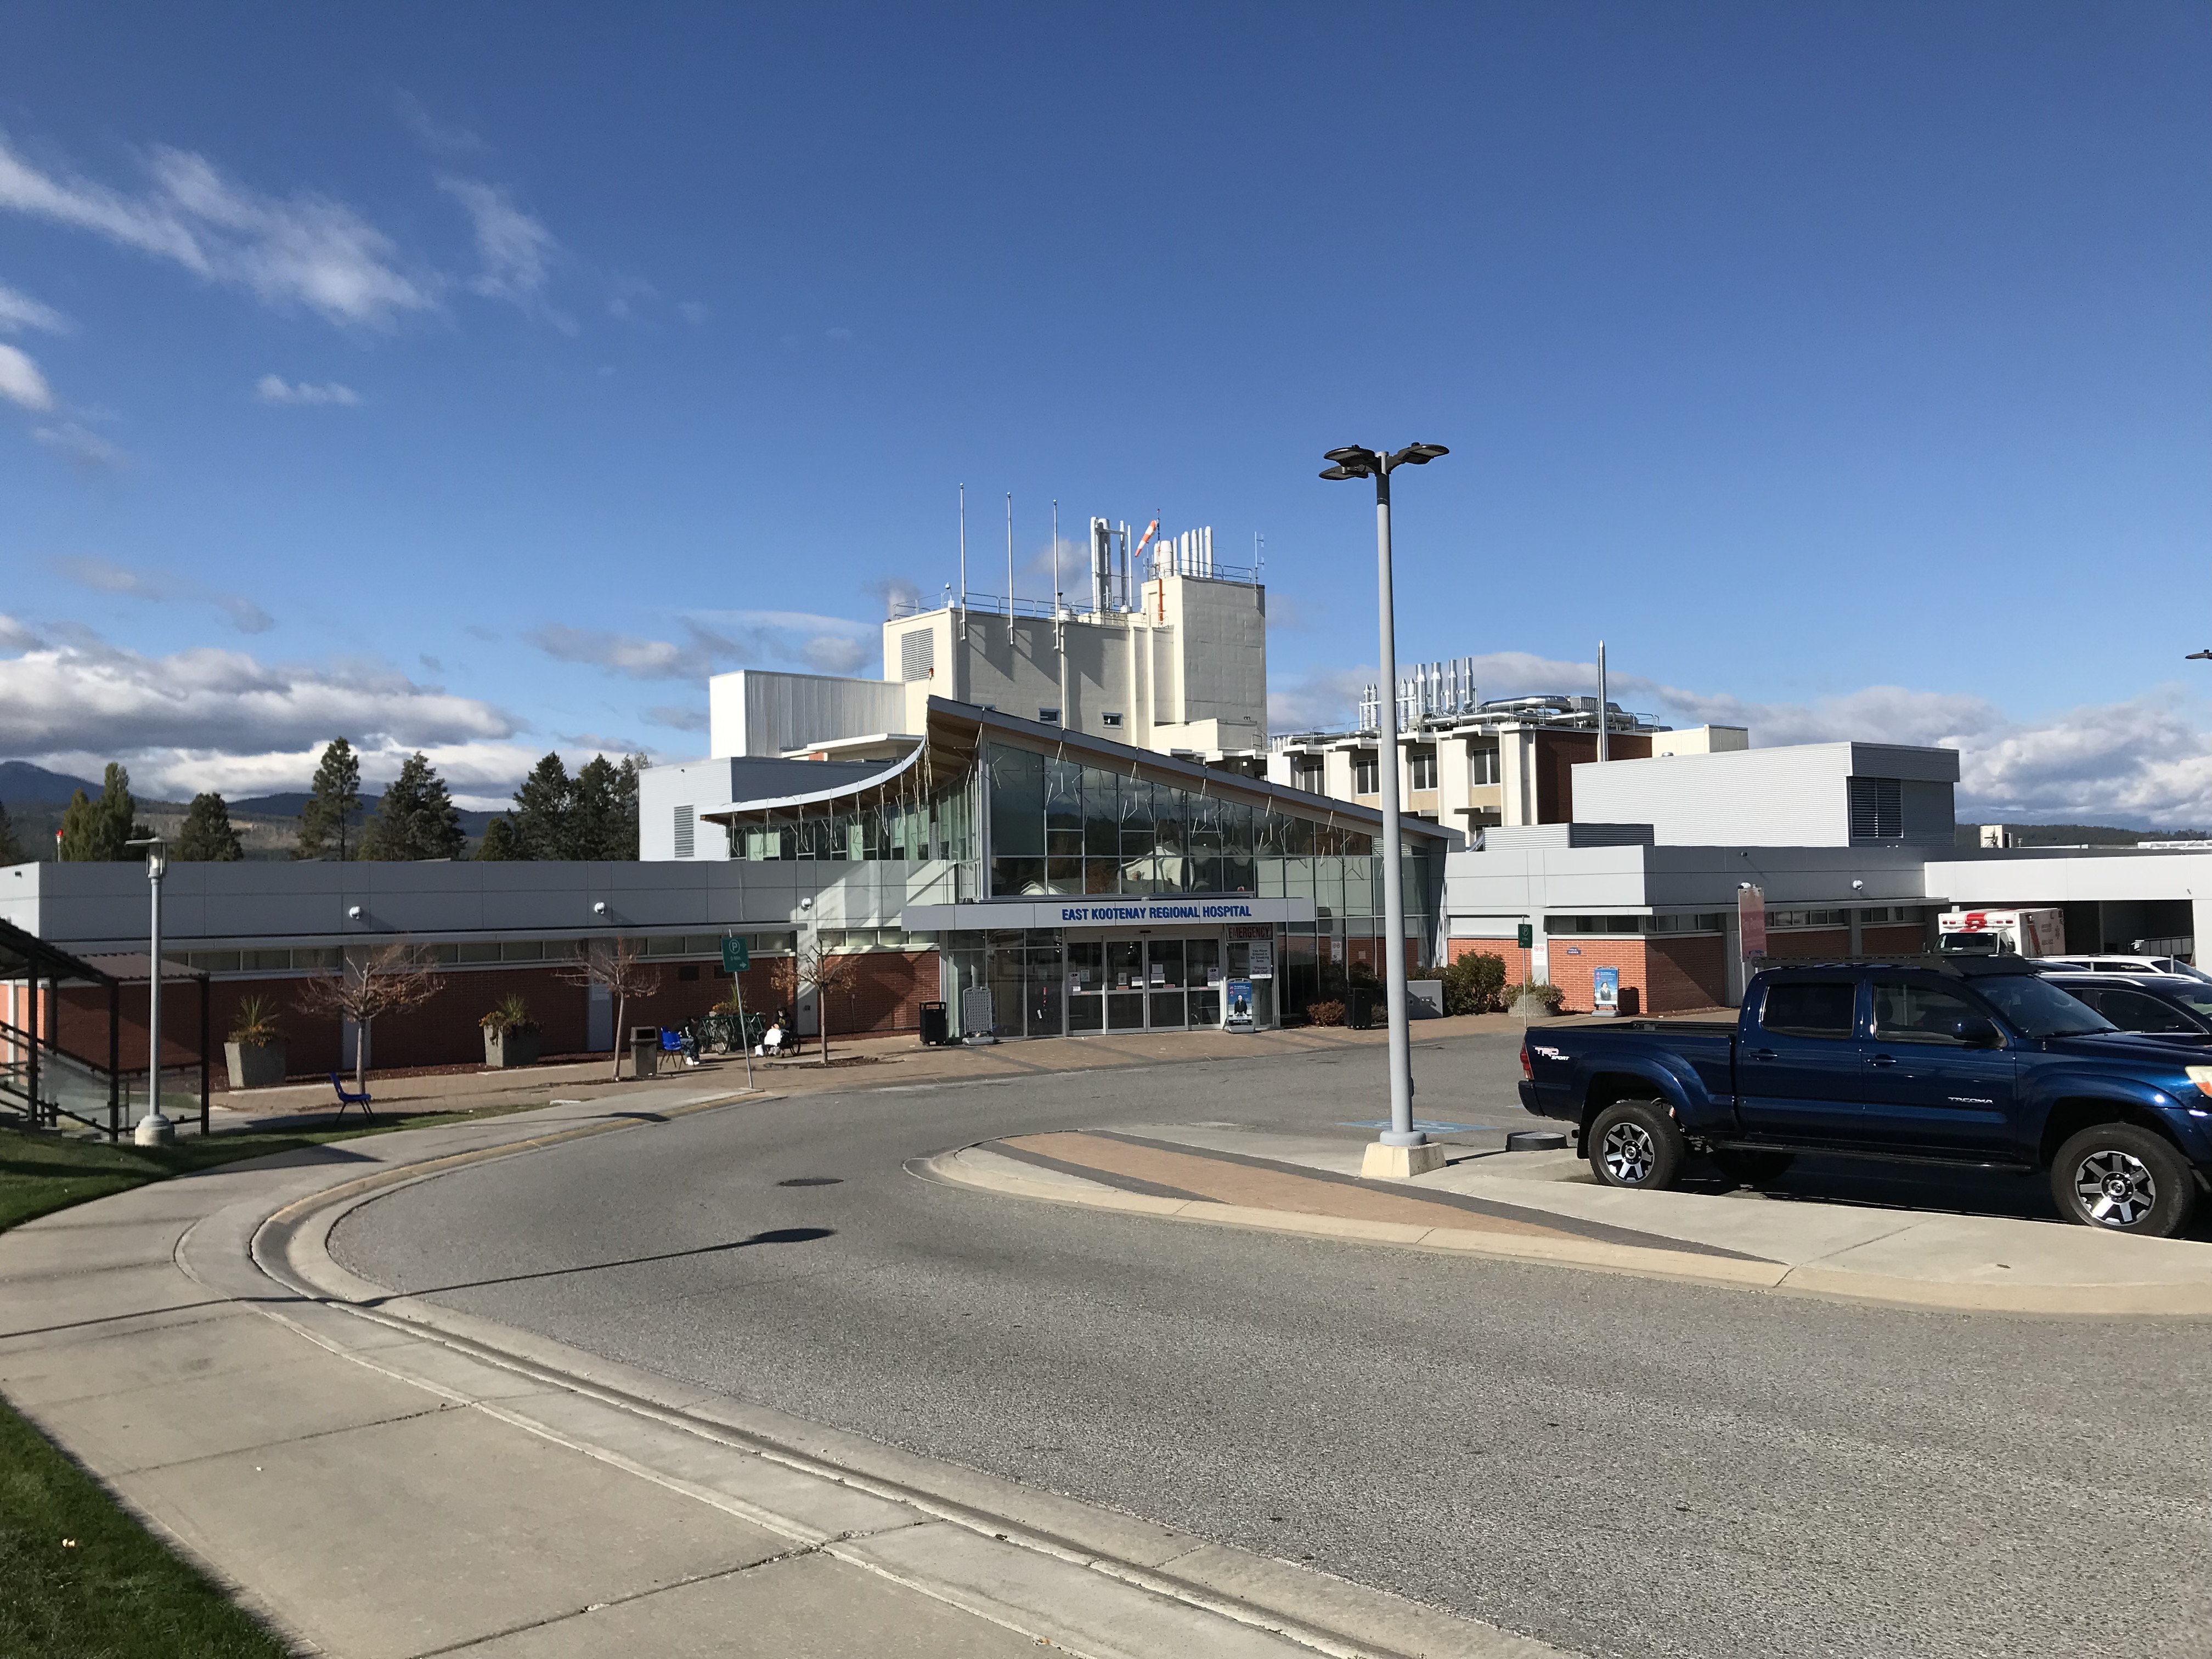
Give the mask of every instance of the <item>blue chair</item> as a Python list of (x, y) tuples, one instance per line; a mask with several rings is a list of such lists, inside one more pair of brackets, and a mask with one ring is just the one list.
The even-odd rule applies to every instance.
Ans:
[(364, 1117), (373, 1120), (372, 1098), (368, 1091), (354, 1091), (347, 1089), (340, 1074), (335, 1071), (328, 1073), (330, 1081), (337, 1097), (339, 1107), (335, 1121), (342, 1120), (349, 1105), (358, 1107)]

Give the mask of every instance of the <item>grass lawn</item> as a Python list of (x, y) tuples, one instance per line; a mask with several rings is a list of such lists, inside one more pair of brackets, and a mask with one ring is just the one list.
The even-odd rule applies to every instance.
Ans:
[(475, 1111), (380, 1118), (359, 1127), (308, 1132), (241, 1133), (181, 1139), (172, 1146), (151, 1148), (0, 1128), (0, 1231), (60, 1208), (193, 1170), (359, 1136), (534, 1109), (534, 1104), (489, 1107)]
[[(70, 1659), (281, 1659), (291, 1650), (191, 1566), (173, 1554), (115, 1502), (99, 1484), (13, 1410), (0, 1403), (0, 1656)], [(295, 1133), (243, 1133), (185, 1139), (169, 1148), (141, 1148), (0, 1129), (0, 1231), (60, 1208), (195, 1170), (371, 1133), (527, 1109), (500, 1106), (475, 1112), (386, 1119), (357, 1128)]]

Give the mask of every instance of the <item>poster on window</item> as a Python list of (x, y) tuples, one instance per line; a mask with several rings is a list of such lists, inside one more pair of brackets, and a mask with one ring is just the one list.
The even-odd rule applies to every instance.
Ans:
[(1253, 979), (1271, 979), (1273, 973), (1273, 945), (1272, 939), (1264, 941), (1255, 940), (1249, 946), (1249, 976)]

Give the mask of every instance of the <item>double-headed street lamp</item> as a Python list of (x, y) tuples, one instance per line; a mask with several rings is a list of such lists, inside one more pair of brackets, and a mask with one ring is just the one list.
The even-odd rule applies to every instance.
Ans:
[(1325, 458), (1333, 464), (1319, 476), (1334, 481), (1373, 477), (1377, 507), (1380, 657), (1384, 681), (1381, 700), (1378, 769), (1382, 800), (1386, 945), (1384, 957), (1389, 1040), (1390, 1125), (1364, 1152), (1362, 1173), (1372, 1176), (1407, 1176), (1443, 1166), (1443, 1152), (1413, 1127), (1401, 813), (1389, 474), (1401, 465), (1424, 465), (1449, 453), (1443, 445), (1415, 443), (1392, 453), (1352, 446), (1327, 452)]

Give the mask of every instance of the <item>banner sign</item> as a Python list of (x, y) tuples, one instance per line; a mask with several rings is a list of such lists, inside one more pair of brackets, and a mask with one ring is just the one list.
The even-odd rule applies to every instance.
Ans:
[(1264, 932), (1276, 924), (1314, 921), (1316, 910), (1312, 898), (1267, 898), (1232, 895), (1109, 898), (1026, 899), (955, 904), (908, 904), (898, 921), (908, 933), (1022, 928), (1103, 927), (1187, 927), (1202, 932), (1223, 926), (1249, 926)]
[(1738, 889), (1740, 953), (1746, 962), (1765, 957), (1767, 952), (1766, 913), (1763, 889), (1746, 883)]
[(1620, 969), (1617, 966), (1601, 966), (1594, 969), (1594, 997), (1595, 1011), (1601, 1014), (1616, 1013), (1619, 1006)]

